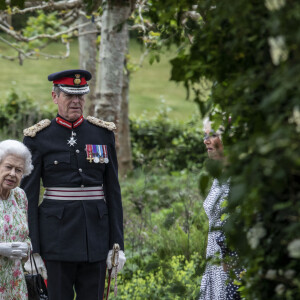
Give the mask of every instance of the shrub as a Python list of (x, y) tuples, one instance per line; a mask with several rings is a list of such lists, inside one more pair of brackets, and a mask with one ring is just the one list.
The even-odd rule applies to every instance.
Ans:
[(170, 258), (160, 262), (159, 267), (151, 271), (143, 270), (138, 270), (133, 276), (131, 280), (126, 280), (122, 274), (119, 275), (118, 282), (118, 293), (117, 297), (110, 297), (113, 299), (127, 299), (129, 300), (134, 299), (138, 300), (151, 299), (199, 299), (200, 282), (201, 278), (199, 270), (200, 266), (204, 264), (204, 261), (201, 261), (198, 253), (194, 253), (190, 260), (186, 260), (184, 256), (180, 255), (170, 257)]
[[(185, 86), (195, 91), (195, 98), (204, 116), (213, 107), (215, 114), (211, 116), (217, 124), (223, 120), (225, 124), (224, 141), (228, 164), (227, 176), (231, 177), (231, 190), (228, 201), (229, 218), (225, 228), (229, 243), (239, 252), (240, 264), (248, 270), (243, 277), (242, 293), (248, 299), (300, 299), (299, 279), (300, 265), (300, 203), (299, 199), (300, 181), (299, 139), (300, 127), (299, 83), (300, 73), (299, 28), (294, 26), (300, 22), (300, 1), (256, 0), (222, 1), (204, 0), (196, 8), (204, 20), (203, 26), (193, 27), (189, 33), (193, 38), (192, 46), (172, 60), (172, 80), (184, 82)], [(212, 81), (213, 85), (210, 100), (205, 102), (201, 98), (197, 83), (204, 77)], [(231, 115), (231, 123), (226, 122)]]
[[(202, 206), (202, 199), (199, 194), (198, 187), (198, 172), (185, 171), (169, 173), (166, 169), (161, 168), (150, 170), (137, 169), (125, 182), (121, 182), (124, 209), (125, 231), (125, 249), (127, 260), (125, 267), (122, 273), (119, 288), (120, 293), (117, 299), (175, 299), (196, 299), (200, 288), (200, 275), (204, 270), (207, 233), (208, 228), (207, 219)], [(172, 267), (178, 256), (179, 265), (177, 274), (172, 274), (177, 263)], [(184, 265), (189, 265), (190, 271), (184, 270)], [(164, 275), (163, 279), (156, 278)], [(180, 283), (181, 272), (183, 277)]]
[(202, 125), (200, 119), (195, 117), (193, 120), (185, 124), (173, 121), (168, 118), (166, 111), (160, 111), (152, 120), (141, 117), (142, 118), (130, 121), (131, 140), (134, 166), (137, 167), (150, 164), (151, 167), (158, 166), (163, 166), (170, 170), (181, 170), (187, 168), (192, 169), (192, 168), (201, 166), (204, 159), (202, 155), (205, 151), (205, 147), (203, 143), (203, 136), (201, 131)]
[(23, 129), (28, 127), (43, 119), (47, 118), (51, 119), (55, 116), (55, 112), (54, 107), (48, 106), (39, 107), (30, 97), (26, 95), (22, 95), (12, 88), (7, 94), (7, 98), (1, 101), (0, 112), (0, 136), (1, 140), (8, 138), (22, 139), (23, 135)]

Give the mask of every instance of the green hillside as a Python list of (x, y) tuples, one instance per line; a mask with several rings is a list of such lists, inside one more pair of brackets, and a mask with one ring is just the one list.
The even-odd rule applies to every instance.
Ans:
[[(170, 119), (187, 120), (198, 110), (193, 102), (185, 100), (186, 92), (183, 86), (178, 86), (176, 83), (169, 81), (170, 75), (170, 65), (168, 61), (176, 52), (164, 54), (162, 54), (160, 63), (149, 64), (149, 57), (145, 59), (142, 67), (132, 72), (130, 86), (130, 116), (138, 116), (144, 113), (150, 117), (158, 110), (163, 107), (170, 107)], [(69, 59), (46, 59), (42, 56), (38, 59), (26, 59), (21, 67), (17, 61), (9, 61), (1, 58), (0, 93), (0, 97), (2, 101), (5, 99), (6, 92), (12, 87), (21, 92), (27, 93), (42, 104), (49, 104), (50, 100), (51, 83), (47, 81), (48, 74), (61, 70), (66, 69), (78, 68), (78, 48), (77, 41), (74, 41), (71, 46), (71, 53)], [(130, 45), (130, 64), (137, 66), (139, 62), (142, 51), (137, 42), (132, 41)], [(63, 55), (65, 50), (61, 44), (53, 44), (43, 51), (58, 55)], [(16, 55), (1, 42), (0, 43), (0, 53), (4, 55)]]

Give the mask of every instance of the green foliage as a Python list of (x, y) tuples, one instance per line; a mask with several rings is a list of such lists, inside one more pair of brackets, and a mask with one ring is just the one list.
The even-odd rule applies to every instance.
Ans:
[[(300, 77), (300, 31), (296, 25), (300, 20), (300, 3), (296, 1), (259, 0), (221, 1), (206, 0), (198, 3), (197, 11), (203, 16), (204, 26), (192, 29), (190, 33), (193, 37), (193, 44), (171, 61), (173, 67), (172, 79), (178, 82), (183, 82), (189, 91), (194, 91), (194, 98), (203, 115), (213, 112), (210, 117), (218, 122), (223, 119), (225, 131), (223, 140), (228, 163), (225, 171), (227, 176), (231, 177), (231, 190), (228, 202), (229, 217), (226, 224), (226, 232), (230, 244), (239, 252), (240, 264), (247, 270), (242, 279), (242, 294), (248, 299), (300, 299), (299, 281), (300, 263), (299, 257), (300, 225), (300, 167), (299, 151), (300, 117), (299, 85)], [(198, 85), (203, 76), (213, 82), (211, 97), (208, 101), (202, 98)], [(200, 184), (204, 187), (207, 180), (203, 179)], [(231, 122), (227, 123), (230, 115)]]
[(34, 36), (38, 34), (55, 34), (60, 28), (61, 30), (61, 24), (59, 20), (57, 14), (58, 16), (57, 12), (49, 13), (46, 14), (42, 11), (37, 11), (37, 16), (33, 17), (29, 17), (27, 21), (27, 27), (23, 29), (24, 36), (29, 37)]
[[(201, 15), (199, 18), (191, 19), (190, 18), (186, 19), (186, 11), (192, 11), (192, 6), (198, 3), (197, 1), (191, 0), (186, 0), (176, 1), (176, 5), (173, 0), (159, 1), (154, 1), (150, 0), (148, 3), (148, 8), (145, 14), (145, 18), (149, 18), (156, 25), (157, 29), (156, 36), (159, 36), (161, 39), (157, 43), (158, 48), (163, 45), (170, 45), (174, 43), (181, 46), (183, 45), (181, 44), (186, 42), (186, 36), (191, 28), (199, 27), (199, 19), (202, 20)], [(184, 22), (185, 26), (181, 26)]]
[(147, 299), (199, 299), (199, 290), (200, 282), (199, 267), (203, 262), (201, 263), (199, 253), (194, 253), (190, 260), (186, 260), (184, 256), (180, 255), (171, 257), (163, 262), (165, 263), (154, 270), (149, 271), (145, 270), (138, 270), (130, 281), (128, 281), (120, 274), (118, 281), (118, 296), (116, 297), (111, 296), (112, 299), (141, 299)]
[[(9, 3), (11, 7), (15, 7), (16, 6), (20, 8), (24, 8), (25, 0), (12, 0), (10, 1), (9, 2)], [(3, 10), (7, 8), (7, 4), (6, 1), (1, 1), (0, 4), (0, 9)]]
[[(58, 32), (63, 30), (62, 24), (58, 17), (58, 12), (46, 13), (42, 11), (37, 11), (37, 16), (30, 16), (27, 21), (26, 27), (23, 28), (23, 35), (28, 38), (42, 34), (48, 35), (52, 35)], [(43, 46), (44, 48), (45, 43), (49, 42), (47, 38), (39, 38), (41, 39), (36, 39), (27, 43), (22, 43), (22, 48), (27, 50), (32, 49), (39, 48), (37, 47)], [(57, 37), (58, 40), (61, 37)]]
[(125, 267), (118, 280), (118, 296), (114, 299), (197, 299), (199, 295), (200, 280), (205, 264), (205, 252), (208, 226), (207, 219), (202, 207), (202, 199), (198, 194), (197, 173), (184, 171), (168, 173), (164, 168), (157, 168), (153, 166), (150, 171), (136, 169), (133, 174), (121, 183), (124, 210), (125, 230), (125, 249), (127, 260)]
[(54, 110), (52, 108), (45, 106), (41, 108), (29, 97), (26, 95), (22, 95), (12, 88), (7, 94), (7, 98), (2, 101), (0, 108), (0, 133), (1, 139), (9, 138), (22, 139), (23, 135), (23, 129), (31, 126), (42, 119), (49, 118), (53, 118), (55, 114)]
[(130, 125), (133, 157), (135, 167), (150, 164), (152, 166), (155, 164), (166, 167), (170, 170), (181, 170), (187, 168), (191, 169), (195, 167), (199, 167), (202, 163), (204, 159), (205, 147), (203, 141), (203, 135), (200, 128), (202, 127), (200, 119), (195, 117), (194, 119), (185, 124), (169, 120), (166, 110), (162, 110), (151, 119), (146, 118), (142, 116), (138, 119), (131, 119)]
[[(198, 128), (196, 119), (187, 124), (182, 124), (170, 121), (162, 111), (152, 120), (143, 119), (132, 121), (131, 125), (132, 147), (137, 167), (131, 176), (127, 177), (122, 184), (122, 193), (124, 209), (125, 229), (125, 247), (128, 260), (123, 273), (120, 299), (155, 299), (159, 297), (163, 299), (196, 299), (199, 292), (200, 276), (204, 270), (206, 241), (208, 228), (207, 219), (202, 206), (202, 200), (198, 188), (198, 175), (200, 171), (196, 166), (200, 167), (203, 159), (201, 155), (204, 151), (203, 144), (203, 137)], [(193, 264), (189, 273), (183, 276), (181, 283), (177, 274), (171, 269), (173, 261), (171, 257), (180, 255), (185, 257), (181, 264), (182, 269), (185, 263)], [(163, 280), (156, 277), (163, 275)], [(199, 261), (192, 258), (196, 255)], [(179, 158), (185, 162), (177, 162)], [(189, 165), (189, 170), (182, 168), (182, 164), (186, 169)], [(174, 139), (181, 142), (174, 143)], [(185, 159), (183, 153), (187, 153)], [(131, 288), (136, 285), (135, 289)]]
[(176, 50), (180, 53), (185, 51), (184, 47), (190, 44), (189, 34), (191, 30), (201, 27), (203, 23), (201, 15), (193, 15), (192, 18), (187, 15), (187, 11), (193, 11), (193, 6), (199, 1), (191, 0), (183, 0), (174, 2), (173, 0), (159, 1), (150, 0), (146, 2), (146, 7), (143, 12), (143, 20), (141, 20), (140, 15), (137, 10), (134, 17), (135, 23), (148, 23), (152, 24), (151, 28), (154, 28), (147, 34), (141, 33), (141, 39), (146, 47), (150, 50), (149, 60), (150, 64), (160, 61), (160, 56), (164, 51), (166, 46), (169, 51), (171, 45), (176, 45), (180, 47)]

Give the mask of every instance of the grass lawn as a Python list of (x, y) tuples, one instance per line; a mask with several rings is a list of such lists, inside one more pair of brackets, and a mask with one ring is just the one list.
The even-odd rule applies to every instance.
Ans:
[[(147, 57), (144, 61), (143, 67), (139, 69), (131, 75), (130, 90), (130, 117), (138, 116), (143, 113), (147, 116), (151, 117), (156, 112), (163, 107), (170, 108), (169, 118), (186, 121), (195, 113), (199, 113), (196, 106), (192, 101), (185, 100), (186, 92), (183, 86), (170, 81), (170, 67), (169, 60), (174, 54), (173, 50), (167, 53), (162, 55), (160, 63), (156, 63), (150, 65)], [(25, 60), (22, 66), (18, 65), (18, 61), (10, 61), (0, 58), (1, 65), (0, 84), (0, 101), (5, 100), (6, 91), (12, 87), (21, 92), (27, 93), (41, 105), (52, 103), (50, 96), (52, 84), (47, 80), (47, 76), (51, 73), (66, 69), (75, 69), (79, 67), (78, 58), (78, 45), (76, 40), (71, 44), (71, 54), (69, 58), (62, 60), (41, 58), (37, 60), (29, 59)], [(137, 42), (132, 41), (130, 45), (130, 55), (131, 63), (138, 63), (142, 52)], [(47, 52), (63, 55), (64, 51), (64, 47), (59, 44), (52, 44), (47, 48)], [(4, 55), (16, 55), (7, 46), (0, 41), (0, 53)]]

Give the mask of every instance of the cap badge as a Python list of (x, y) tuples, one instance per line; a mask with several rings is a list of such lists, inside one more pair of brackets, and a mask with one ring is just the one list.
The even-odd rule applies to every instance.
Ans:
[(80, 85), (81, 81), (80, 76), (80, 74), (75, 74), (75, 79), (73, 81), (75, 85)]

